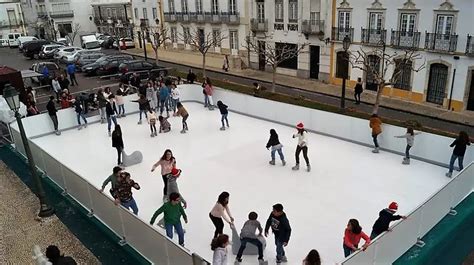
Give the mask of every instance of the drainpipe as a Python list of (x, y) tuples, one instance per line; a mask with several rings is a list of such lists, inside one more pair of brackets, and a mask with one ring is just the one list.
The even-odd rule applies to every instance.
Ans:
[(452, 81), (449, 100), (448, 106), (448, 110), (453, 110), (455, 109), (451, 109), (452, 98), (454, 86), (456, 72), (456, 68), (457, 60), (461, 59), (460, 58), (459, 56), (454, 56), (453, 59), (455, 60), (454, 63), (454, 67)]

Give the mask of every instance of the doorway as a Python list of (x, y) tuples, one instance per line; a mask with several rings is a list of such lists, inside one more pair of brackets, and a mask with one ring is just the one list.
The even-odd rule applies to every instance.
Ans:
[(469, 93), (468, 99), (467, 106), (466, 110), (473, 111), (474, 111), (474, 70), (471, 70), (471, 77)]
[(367, 69), (366, 74), (366, 88), (367, 90), (376, 91), (378, 90), (378, 83), (379, 83), (376, 77), (380, 74), (380, 70), (381, 62), (380, 57), (376, 55), (369, 55), (368, 58), (368, 62), (370, 69)]
[(448, 67), (445, 65), (437, 63), (431, 65), (429, 75), (429, 80), (427, 94), (427, 102), (436, 103), (434, 104), (442, 105), (445, 97), (445, 92), (447, 84), (448, 71)]
[(319, 73), (320, 53), (320, 47), (318, 46), (310, 46), (310, 78), (314, 79), (318, 79), (319, 77)]
[(265, 42), (263, 41), (258, 41), (259, 52), (258, 56), (259, 62), (259, 70), (264, 71), (265, 71), (266, 62), (265, 53)]

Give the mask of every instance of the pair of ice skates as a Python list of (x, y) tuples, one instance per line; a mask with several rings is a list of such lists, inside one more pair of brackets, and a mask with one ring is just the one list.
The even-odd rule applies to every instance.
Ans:
[[(299, 164), (296, 164), (296, 165), (292, 167), (292, 170), (296, 171), (300, 169)], [(307, 164), (307, 172), (310, 172), (311, 171), (311, 167), (310, 164)]]

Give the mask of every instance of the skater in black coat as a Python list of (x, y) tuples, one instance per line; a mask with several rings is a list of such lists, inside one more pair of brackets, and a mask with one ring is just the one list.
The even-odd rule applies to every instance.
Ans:
[(389, 206), (389, 207), (384, 209), (379, 212), (379, 217), (376, 221), (373, 226), (373, 229), (371, 233), (370, 238), (372, 240), (382, 233), (386, 231), (388, 231), (390, 223), (390, 222), (395, 221), (400, 219), (404, 219), (408, 218), (406, 216), (398, 215), (394, 215), (395, 213), (398, 209), (398, 205), (396, 202), (392, 202)]
[(287, 262), (287, 260), (284, 249), (287, 245), (289, 241), (291, 233), (291, 229), (290, 225), (283, 208), (282, 204), (273, 204), (273, 210), (270, 215), (266, 223), (264, 231), (265, 231), (265, 237), (269, 236), (268, 235), (269, 229), (271, 227), (275, 237), (275, 241), (277, 256), (277, 264), (283, 262)]
[(116, 148), (117, 152), (117, 157), (118, 155), (117, 161), (117, 165), (122, 165), (122, 163), (121, 158), (124, 147), (124, 146), (121, 129), (120, 125), (116, 125), (114, 130), (112, 134), (112, 147)]
[(280, 143), (279, 138), (277, 132), (273, 129), (271, 129), (270, 132), (270, 137), (267, 143), (266, 147), (268, 150), (271, 146), (271, 161), (268, 162), (272, 165), (275, 165), (275, 152), (278, 152), (279, 155), (283, 165), (284, 167), (286, 164), (282, 150), (283, 145)]

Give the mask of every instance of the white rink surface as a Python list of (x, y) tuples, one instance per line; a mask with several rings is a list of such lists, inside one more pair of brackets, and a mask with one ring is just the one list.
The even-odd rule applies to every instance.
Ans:
[[(256, 211), (263, 227), (274, 203), (283, 203), (292, 228), (292, 234), (286, 253), (290, 264), (299, 264), (309, 251), (314, 248), (318, 250), (324, 264), (334, 264), (343, 260), (342, 240), (347, 221), (351, 218), (357, 218), (368, 236), (379, 211), (393, 201), (399, 202), (399, 214), (407, 214), (450, 180), (444, 176), (446, 169), (416, 160), (409, 166), (400, 164), (403, 157), (385, 152), (372, 154), (370, 148), (313, 133), (309, 134), (309, 156), (313, 170), (308, 174), (302, 155), (300, 171), (295, 172), (290, 169), (295, 164), (294, 151), (297, 141), (290, 136), (296, 131), (292, 128), (232, 113), (229, 114), (230, 130), (220, 131), (220, 115), (217, 109), (211, 112), (196, 103), (184, 103), (190, 114), (188, 124), (190, 129), (187, 134), (180, 134), (181, 118), (171, 116), (172, 131), (151, 139), (148, 124), (137, 125), (138, 113), (118, 120), (122, 127), (127, 154), (139, 149), (145, 158), (142, 163), (126, 169), (141, 186), (141, 190), (133, 192), (139, 208), (139, 217), (148, 223), (156, 208), (161, 206), (163, 184), (159, 167), (154, 173), (150, 172), (151, 167), (161, 156), (166, 148), (170, 148), (177, 160), (177, 167), (184, 170), (178, 182), (181, 192), (188, 202), (185, 242), (187, 248), (212, 262), (212, 252), (209, 245), (214, 229), (208, 215), (221, 191), (230, 191), (230, 208), (239, 232), (250, 211)], [(50, 135), (32, 140), (41, 148), (99, 188), (116, 163), (116, 153), (107, 134), (107, 124), (95, 123), (80, 131), (74, 130), (64, 131), (61, 136)], [(271, 127), (277, 129), (287, 162), (286, 167), (282, 167), (277, 154), (277, 165), (269, 166), (270, 152), (265, 149)], [(267, 240), (267, 247), (264, 254), (270, 265), (275, 263), (275, 249), (272, 234)], [(244, 256), (244, 264), (257, 264), (256, 256)], [(226, 223), (224, 232), (231, 235), (231, 230)], [(229, 264), (233, 264), (235, 256), (229, 255)], [(371, 137), (368, 127), (366, 137)], [(295, 116), (295, 124), (301, 121)], [(394, 137), (393, 141), (405, 141)], [(231, 108), (231, 102), (225, 102)]]

